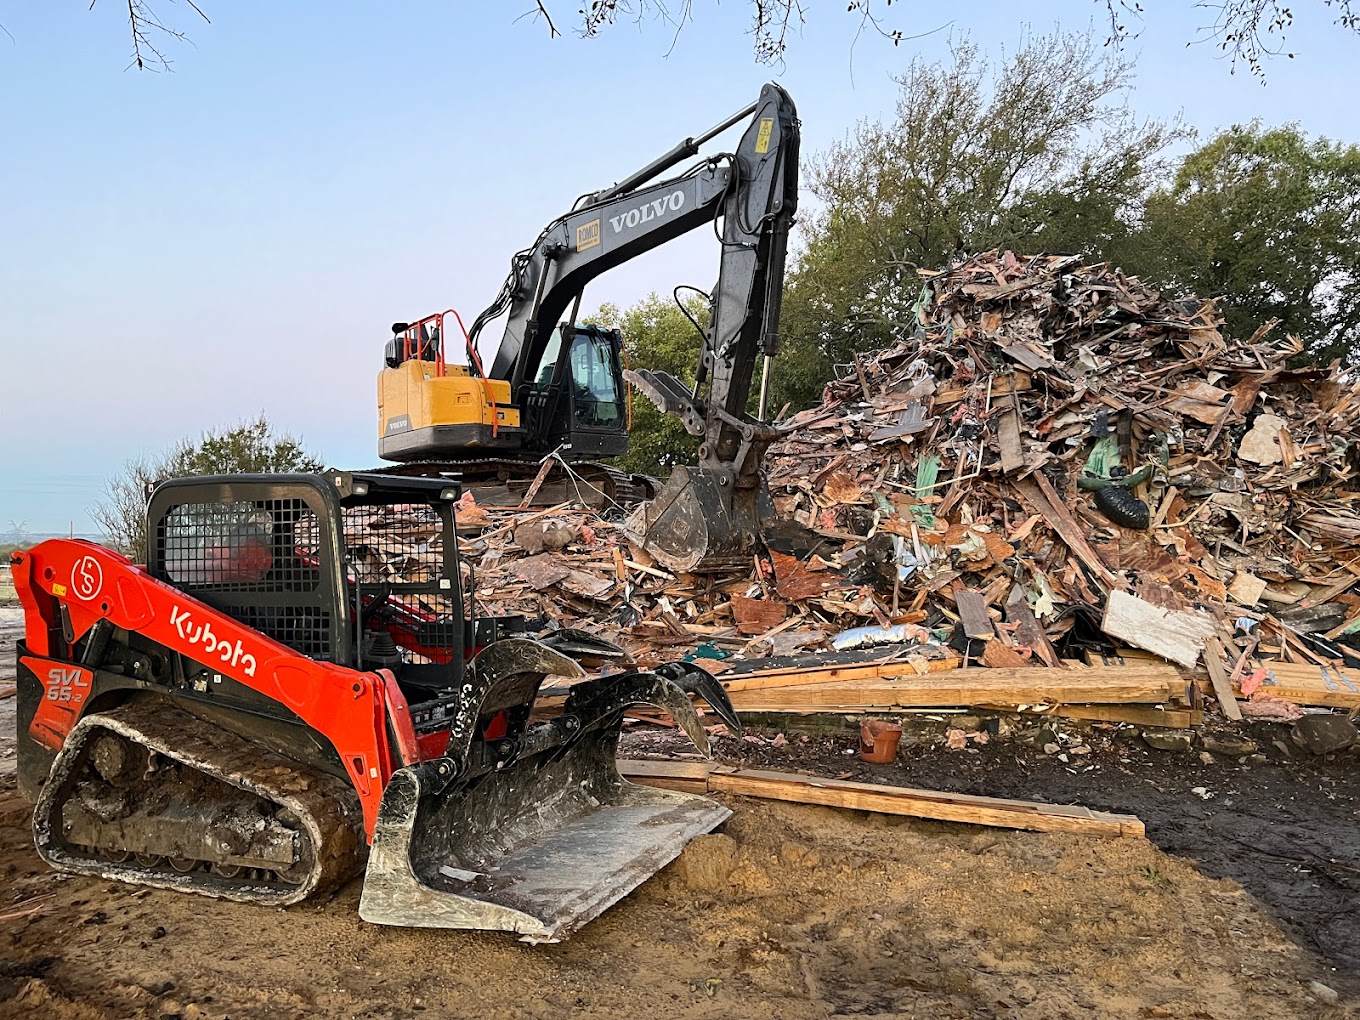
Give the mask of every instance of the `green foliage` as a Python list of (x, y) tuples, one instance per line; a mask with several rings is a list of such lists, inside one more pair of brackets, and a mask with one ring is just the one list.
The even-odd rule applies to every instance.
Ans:
[(1312, 357), (1325, 361), (1337, 356), (1354, 360), (1360, 351), (1355, 338), (1360, 325), (1360, 147), (1308, 137), (1294, 125), (1265, 129), (1257, 122), (1223, 131), (1187, 158), (1171, 184), (1148, 199), (1143, 225), (1144, 275), (1160, 284), (1220, 298), (1230, 332), (1245, 337), (1271, 318), (1279, 318), (1281, 329), (1302, 338)]
[[(808, 185), (822, 206), (806, 220), (803, 252), (789, 279), (782, 330), (799, 366), (849, 361), (855, 352), (886, 346), (915, 325), (912, 310), (922, 287), (918, 269), (933, 270), (960, 256), (997, 246), (1022, 251), (1073, 250), (1109, 257), (1130, 234), (1120, 214), (1137, 204), (1163, 171), (1163, 151), (1186, 132), (1174, 125), (1136, 121), (1118, 98), (1131, 84), (1130, 66), (1086, 36), (1059, 32), (1025, 41), (996, 71), (969, 41), (955, 44), (951, 63), (914, 62), (900, 79), (896, 116), (890, 124), (865, 123), (811, 164)], [(805, 402), (816, 394), (788, 380), (789, 393)]]
[[(653, 293), (625, 311), (612, 304), (604, 304), (590, 320), (598, 325), (621, 330), (627, 366), (634, 369), (644, 368), (669, 372), (688, 386), (693, 387), (701, 340), (695, 327), (674, 300)], [(675, 464), (692, 462), (697, 456), (697, 440), (686, 431), (678, 418), (663, 413), (644, 395), (634, 392), (630, 394), (631, 408), (630, 448), (628, 454), (615, 460), (615, 466), (623, 470), (664, 477)], [(686, 310), (703, 326), (707, 326), (708, 306), (706, 301), (690, 292), (684, 299)]]
[(137, 563), (147, 562), (146, 499), (150, 487), (163, 480), (178, 477), (236, 473), (314, 472), (323, 470), (325, 463), (306, 451), (298, 440), (288, 435), (276, 436), (263, 413), (257, 419), (229, 428), (203, 433), (197, 442), (186, 437), (155, 458), (140, 457), (129, 460), (121, 473), (108, 480), (105, 500), (89, 511), (106, 535), (110, 544)]

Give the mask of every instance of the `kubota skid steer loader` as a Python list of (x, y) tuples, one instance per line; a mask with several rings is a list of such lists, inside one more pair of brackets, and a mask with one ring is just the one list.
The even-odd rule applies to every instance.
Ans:
[(706, 798), (627, 783), (613, 763), (623, 712), (637, 702), (659, 706), (672, 715), (705, 754), (709, 743), (688, 694), (697, 693), (734, 728), (739, 724), (715, 678), (686, 664), (578, 681), (557, 714), (532, 714), (545, 676), (584, 677), (580, 664), (537, 640), (496, 634), (497, 620), (467, 619), (453, 527), (458, 485), (447, 480), (327, 471), (323, 474), (214, 476), (163, 482), (148, 498), (148, 563), (142, 567), (96, 544), (58, 538), (13, 555), (13, 575), (25, 612), (25, 636), (18, 649), (19, 771), (22, 791), (35, 800), (33, 832), (39, 854), (57, 870), (282, 907), (334, 889), (366, 867), (359, 914), (374, 924), (504, 930), (531, 942), (560, 940), (596, 916), (677, 856), (688, 840), (723, 823), (731, 812)]

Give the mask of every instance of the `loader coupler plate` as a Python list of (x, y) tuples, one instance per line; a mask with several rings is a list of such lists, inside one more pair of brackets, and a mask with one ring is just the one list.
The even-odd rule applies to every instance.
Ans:
[(527, 942), (558, 942), (606, 910), (677, 857), (690, 840), (717, 827), (731, 815), (730, 809), (700, 796), (636, 785), (621, 779), (613, 762), (613, 741), (601, 746), (588, 740), (549, 761), (527, 761), (435, 794), (438, 779), (427, 764), (399, 770), (385, 793), (373, 841), (359, 908), (363, 920), (384, 925), (511, 931)]

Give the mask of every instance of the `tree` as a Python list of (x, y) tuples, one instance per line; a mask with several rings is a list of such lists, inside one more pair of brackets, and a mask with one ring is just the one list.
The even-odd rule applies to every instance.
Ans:
[[(1212, 13), (1214, 20), (1198, 41), (1214, 41), (1229, 59), (1233, 73), (1240, 61), (1247, 63), (1253, 74), (1264, 79), (1264, 60), (1275, 56), (1294, 56), (1284, 48), (1285, 37), (1293, 22), (1293, 11), (1278, 0), (1196, 0), (1194, 8)], [(616, 23), (621, 15), (639, 23), (649, 18), (663, 22), (677, 36), (694, 17), (694, 0), (594, 0), (578, 9), (578, 34), (591, 39)], [(789, 37), (802, 29), (811, 0), (746, 0), (752, 19), (753, 50), (758, 63), (779, 62), (786, 53)], [(873, 32), (897, 45), (916, 36), (886, 23), (885, 13), (894, 0), (841, 0), (847, 15), (859, 19), (859, 30)], [(1130, 26), (1130, 19), (1142, 22), (1146, 8), (1137, 0), (1092, 0), (1105, 11), (1109, 27), (1108, 43), (1119, 49), (1140, 33)], [(1312, 0), (1313, 5), (1334, 12), (1334, 24), (1344, 30), (1360, 33), (1360, 11), (1353, 10), (1351, 0)], [(530, 12), (545, 21), (552, 36), (560, 35), (551, 11), (561, 6), (548, 0), (538, 0)], [(934, 27), (920, 26), (928, 32)]]
[(1281, 329), (1302, 338), (1314, 358), (1360, 358), (1360, 177), (1360, 147), (1307, 136), (1295, 125), (1266, 129), (1257, 122), (1227, 129), (1187, 157), (1171, 184), (1150, 196), (1143, 219), (1144, 275), (1158, 283), (1220, 298), (1230, 332), (1247, 337), (1263, 322), (1278, 317)]
[(121, 473), (108, 480), (104, 500), (89, 512), (108, 537), (110, 544), (139, 564), (147, 562), (146, 501), (150, 487), (162, 480), (178, 477), (233, 473), (315, 472), (324, 469), (324, 463), (304, 449), (298, 440), (288, 435), (276, 436), (263, 413), (253, 421), (202, 434), (197, 443), (186, 437), (155, 458), (140, 457), (129, 460)]
[[(1214, 21), (1200, 41), (1215, 40), (1235, 71), (1239, 61), (1246, 61), (1253, 74), (1264, 79), (1264, 60), (1281, 55), (1293, 58), (1283, 44), (1293, 21), (1293, 11), (1278, 0), (1198, 0), (1193, 7), (1213, 13)], [(584, 38), (594, 38), (624, 17), (640, 23), (649, 18), (663, 22), (677, 36), (694, 17), (694, 0), (593, 0), (577, 9), (577, 33)], [(802, 29), (811, 0), (745, 0), (751, 13), (754, 58), (761, 64), (779, 63), (786, 53), (789, 37)], [(184, 41), (186, 33), (165, 23), (150, 0), (125, 0), (133, 48), (133, 64), (140, 69), (170, 69), (170, 62), (159, 47), (167, 41)], [(860, 31), (871, 31), (897, 45), (917, 36), (886, 24), (884, 13), (894, 0), (841, 0), (848, 15), (859, 19)], [(1104, 9), (1109, 25), (1108, 43), (1120, 48), (1139, 34), (1129, 23), (1129, 18), (1142, 22), (1145, 11), (1139, 0), (1091, 0)], [(1351, 0), (1311, 0), (1314, 6), (1321, 6), (1334, 13), (1334, 24), (1344, 30), (1360, 33), (1360, 11), (1353, 10)], [(562, 6), (553, 0), (536, 0), (531, 8), (526, 0), (524, 13), (544, 22), (552, 37), (562, 35), (553, 12)], [(195, 0), (184, 1), (204, 22), (210, 20)], [(926, 26), (926, 32), (941, 26)]]
[[(996, 72), (967, 40), (953, 45), (951, 63), (914, 62), (901, 78), (895, 119), (889, 124), (863, 122), (848, 139), (812, 161), (807, 184), (822, 206), (804, 221), (802, 253), (789, 279), (782, 330), (800, 365), (848, 363), (856, 352), (890, 345), (913, 326), (923, 281), (917, 271), (936, 269), (956, 257), (991, 248), (1086, 251), (1105, 257), (1116, 256), (1143, 196), (1169, 169), (1162, 154), (1172, 141), (1187, 134), (1175, 125), (1137, 121), (1118, 99), (1131, 82), (1129, 65), (1085, 35), (1059, 33), (1026, 40)], [(816, 396), (806, 389), (792, 395), (805, 401)]]
[[(700, 340), (695, 323), (706, 327), (709, 312), (707, 301), (691, 292), (684, 300), (684, 305), (653, 293), (624, 311), (612, 304), (604, 304), (590, 320), (600, 326), (621, 330), (628, 367), (667, 371), (688, 386), (693, 386), (695, 369), (699, 360)], [(665, 477), (676, 464), (692, 462), (697, 456), (697, 439), (689, 434), (677, 417), (663, 413), (645, 396), (633, 393), (630, 397), (631, 415), (629, 453), (615, 462), (619, 469)]]

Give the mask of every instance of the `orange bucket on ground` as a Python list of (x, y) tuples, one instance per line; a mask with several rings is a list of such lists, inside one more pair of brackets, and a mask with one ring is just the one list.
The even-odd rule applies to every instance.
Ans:
[(897, 748), (903, 729), (900, 724), (874, 720), (862, 720), (860, 729), (861, 733), (860, 757), (866, 762), (877, 763), (890, 763), (895, 760)]

